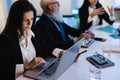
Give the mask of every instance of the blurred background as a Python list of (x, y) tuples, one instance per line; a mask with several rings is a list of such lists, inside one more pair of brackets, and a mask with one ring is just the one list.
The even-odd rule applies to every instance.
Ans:
[[(77, 11), (79, 7), (81, 7), (82, 4), (84, 0), (59, 0), (61, 9), (63, 15), (68, 15), (77, 14)], [(17, 0), (0, 0), (0, 33), (4, 28), (4, 24), (5, 26), (6, 21), (9, 11), (10, 8), (12, 4), (13, 3)], [(120, 6), (120, 0), (99, 0), (102, 4), (105, 9), (107, 9), (107, 6), (111, 6), (110, 7), (112, 6), (115, 7), (116, 6)], [(40, 2), (40, 0), (29, 0), (35, 7), (37, 11), (37, 16), (40, 16), (42, 13), (42, 9), (41, 9), (39, 4)]]

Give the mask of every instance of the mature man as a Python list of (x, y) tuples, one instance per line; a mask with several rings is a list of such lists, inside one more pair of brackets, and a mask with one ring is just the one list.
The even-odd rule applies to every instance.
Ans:
[[(40, 5), (43, 10), (43, 13), (40, 18), (37, 22), (35, 26), (34, 28), (33, 26), (33, 30), (36, 34), (36, 37), (37, 35), (39, 39), (39, 35), (43, 35), (42, 36), (46, 41), (46, 43), (52, 46), (63, 49), (67, 49), (72, 46), (72, 45), (83, 37), (86, 36), (84, 37), (88, 37), (84, 34), (79, 32), (79, 30), (72, 28), (66, 24), (64, 23), (63, 18), (60, 12), (60, 5), (58, 0), (41, 0)], [(70, 39), (68, 35), (70, 35), (76, 38), (73, 39)]]

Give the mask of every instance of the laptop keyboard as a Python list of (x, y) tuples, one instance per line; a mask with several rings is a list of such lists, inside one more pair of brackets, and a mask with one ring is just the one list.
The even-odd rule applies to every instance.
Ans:
[(59, 64), (55, 63), (53, 64), (45, 70), (45, 74), (47, 75), (51, 75), (56, 71), (57, 67), (57, 65)]
[(57, 61), (51, 65), (41, 73), (39, 74), (38, 75), (38, 76), (42, 76), (43, 78), (43, 76), (47, 77), (52, 75), (56, 70), (59, 62)]
[(48, 57), (45, 59), (46, 63), (39, 64), (38, 66), (42, 67), (40, 68), (45, 68), (45, 67), (49, 66), (49, 65), (52, 61), (58, 59), (56, 58), (57, 59), (50, 57)]

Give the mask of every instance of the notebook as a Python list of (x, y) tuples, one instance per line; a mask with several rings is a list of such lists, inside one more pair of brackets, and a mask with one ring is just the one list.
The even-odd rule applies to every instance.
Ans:
[(91, 56), (90, 56), (86, 58), (86, 59), (96, 67), (99, 68), (104, 68), (116, 65), (113, 63), (115, 62), (113, 62), (100, 54), (96, 54)]
[[(55, 58), (51, 57), (53, 58), (50, 57), (45, 59), (48, 61), (47, 63), (43, 65), (39, 65), (35, 68), (30, 70), (25, 71), (24, 74), (25, 76), (33, 78), (39, 80), (57, 80), (57, 78), (65, 72), (72, 64), (76, 58), (79, 52), (81, 46), (83, 42), (83, 39), (82, 39), (76, 43), (64, 52), (61, 58)], [(52, 68), (52, 70), (51, 70), (49, 75), (49, 71), (46, 71), (50, 68)]]

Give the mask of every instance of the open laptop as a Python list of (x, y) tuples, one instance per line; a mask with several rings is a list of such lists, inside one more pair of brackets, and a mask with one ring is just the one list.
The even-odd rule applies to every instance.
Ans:
[[(76, 58), (79, 52), (81, 46), (83, 42), (83, 39), (82, 39), (76, 43), (71, 47), (64, 52), (61, 58), (51, 58), (51, 57), (44, 59), (48, 62), (46, 64), (42, 65), (41, 64), (36, 67), (36, 68), (29, 70), (25, 71), (24, 74), (25, 76), (33, 78), (39, 80), (57, 80), (57, 78), (65, 72), (72, 64)], [(51, 71), (47, 71), (50, 69), (52, 68), (52, 69)]]

